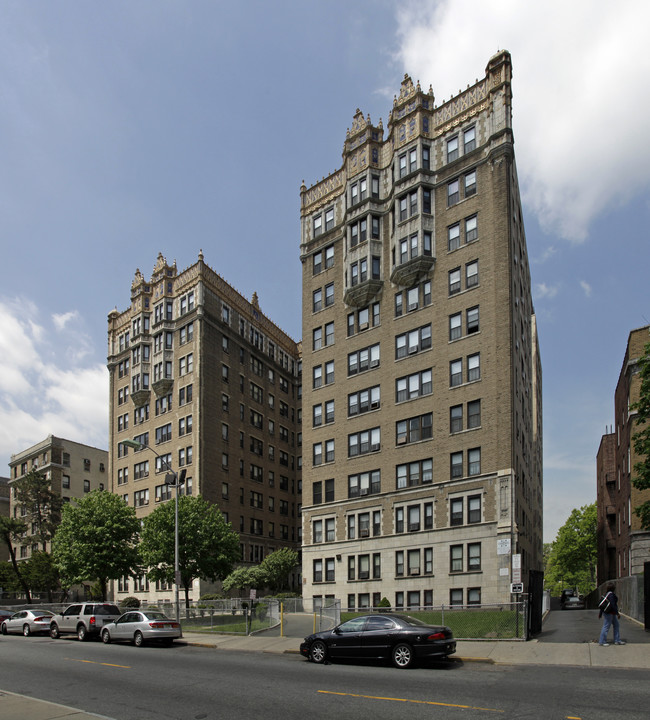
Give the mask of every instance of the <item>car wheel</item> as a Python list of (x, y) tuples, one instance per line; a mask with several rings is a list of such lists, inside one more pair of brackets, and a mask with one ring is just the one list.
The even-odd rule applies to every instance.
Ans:
[(144, 639), (142, 633), (139, 631), (137, 631), (134, 636), (134, 645), (137, 647), (142, 647), (144, 643)]
[(327, 657), (327, 649), (325, 643), (320, 640), (316, 640), (312, 645), (310, 649), (309, 658), (312, 662), (319, 664), (324, 663)]
[(392, 661), (396, 668), (405, 669), (411, 666), (413, 662), (413, 652), (411, 646), (405, 643), (399, 643), (393, 648), (392, 655)]
[(23, 636), (25, 637), (29, 637), (31, 633), (30, 628), (31, 627), (27, 624), (24, 624), (23, 629)]
[(84, 625), (80, 625), (77, 629), (77, 634), (79, 641), (84, 641), (87, 639), (88, 635), (86, 627)]
[(58, 639), (60, 638), (60, 634), (58, 626), (56, 623), (55, 623), (50, 626), (50, 637), (53, 639)]
[(101, 638), (103, 643), (108, 645), (111, 641), (109, 630), (105, 629), (102, 631)]
[(6, 623), (2, 623), (1, 630), (1, 631), (3, 635), (7, 635), (8, 633)]

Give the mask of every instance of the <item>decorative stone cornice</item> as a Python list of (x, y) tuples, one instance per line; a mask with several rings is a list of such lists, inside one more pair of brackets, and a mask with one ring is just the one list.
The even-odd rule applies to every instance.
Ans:
[(371, 279), (347, 289), (344, 296), (344, 303), (350, 307), (365, 307), (379, 294), (383, 286), (383, 281)]
[(391, 274), (391, 282), (400, 287), (411, 287), (417, 282), (429, 275), (435, 264), (435, 258), (428, 256), (419, 256), (395, 267)]

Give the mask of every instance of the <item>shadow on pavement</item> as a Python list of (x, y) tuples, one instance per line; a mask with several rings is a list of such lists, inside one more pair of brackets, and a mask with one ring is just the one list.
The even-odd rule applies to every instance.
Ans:
[[(598, 617), (598, 610), (550, 610), (543, 624), (542, 632), (534, 637), (540, 642), (567, 643), (587, 643), (598, 642), (603, 620)], [(646, 632), (643, 627), (622, 616), (620, 620), (621, 630), (621, 639), (631, 643), (650, 643), (650, 632)], [(611, 643), (613, 636), (613, 630), (610, 630), (609, 637)]]

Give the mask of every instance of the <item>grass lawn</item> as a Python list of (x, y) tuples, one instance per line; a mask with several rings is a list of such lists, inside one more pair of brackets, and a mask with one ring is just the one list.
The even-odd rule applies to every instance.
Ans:
[[(455, 638), (466, 639), (510, 639), (521, 638), (525, 636), (524, 621), (523, 615), (520, 611), (517, 623), (517, 610), (493, 610), (467, 609), (457, 610), (445, 609), (444, 616), (441, 610), (423, 611), (404, 611), (404, 613), (417, 618), (430, 625), (445, 625), (451, 629)], [(361, 612), (349, 613), (341, 613), (341, 622), (366, 613)]]

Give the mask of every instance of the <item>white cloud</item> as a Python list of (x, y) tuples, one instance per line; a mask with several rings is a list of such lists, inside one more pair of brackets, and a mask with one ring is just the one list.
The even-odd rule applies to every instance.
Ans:
[[(39, 311), (33, 303), (17, 298), (12, 300), (0, 299), (0, 456), (8, 462), (11, 454), (22, 450), (52, 434), (98, 447), (107, 448), (108, 414), (108, 372), (103, 364), (82, 362), (89, 353), (90, 339), (81, 333), (64, 334), (62, 346), (59, 331), (67, 321), (62, 324), (53, 315), (50, 330), (39, 322)], [(0, 468), (0, 474), (7, 472)]]
[(79, 318), (79, 314), (77, 310), (73, 310), (63, 314), (53, 314), (52, 317), (55, 327), (59, 330), (63, 330), (66, 326), (71, 320), (75, 320)]
[(581, 282), (580, 280), (580, 285), (584, 293), (587, 298), (591, 297), (592, 291), (590, 284), (583, 280)]
[(557, 285), (548, 285), (545, 283), (539, 283), (534, 286), (533, 296), (535, 300), (547, 299), (551, 299), (555, 298), (558, 293), (559, 289)]
[(533, 263), (542, 264), (552, 258), (557, 252), (556, 246), (551, 245), (546, 248), (539, 257), (532, 260)]
[(544, 229), (571, 240), (584, 240), (590, 224), (603, 212), (626, 203), (650, 186), (650, 144), (641, 142), (646, 133), (646, 120), (650, 107), (647, 78), (650, 73), (650, 53), (646, 52), (650, 5), (643, 0), (628, 0), (615, 4), (602, 0), (576, 0), (570, 3), (552, 0), (542, 3), (526, 3), (513, 0), (405, 0), (398, 10), (399, 57), (406, 71), (426, 87), (432, 83), (437, 104), (451, 96), (469, 81), (483, 76), (488, 59), (500, 49), (510, 50), (513, 62), (513, 116), (519, 172), (524, 202), (538, 217)]

